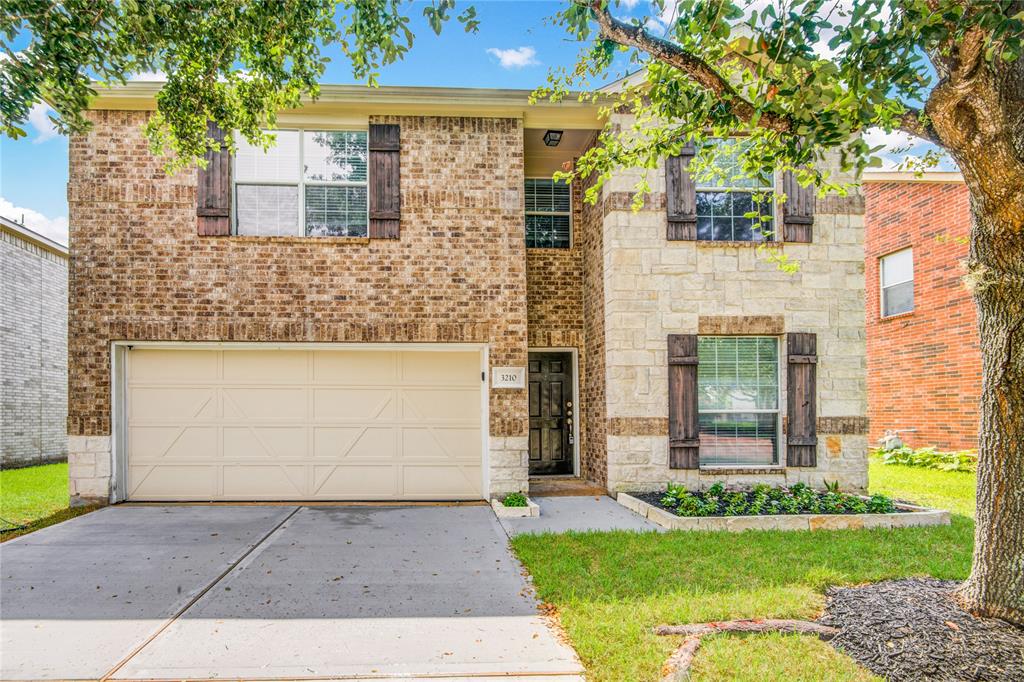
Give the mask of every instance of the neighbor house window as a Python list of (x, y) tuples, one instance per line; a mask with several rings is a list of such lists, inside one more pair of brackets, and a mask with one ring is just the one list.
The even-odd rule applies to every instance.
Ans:
[(527, 248), (569, 248), (571, 240), (571, 209), (570, 186), (562, 182), (556, 182), (549, 178), (528, 178), (525, 182), (525, 223)]
[[(735, 140), (730, 141), (712, 140), (711, 144), (722, 145), (716, 160), (717, 175), (708, 181), (697, 177), (696, 205), (697, 225), (697, 239), (709, 241), (763, 241), (771, 239), (774, 183), (772, 177), (750, 177), (743, 174), (739, 162), (739, 157), (747, 143)], [(753, 214), (764, 216), (762, 223)]]
[(276, 144), (266, 152), (238, 138), (234, 164), (236, 234), (258, 236), (368, 236), (367, 177), (368, 148), (366, 131), (275, 130)]
[(778, 339), (774, 337), (699, 337), (698, 342), (698, 403), (700, 442), (700, 465), (771, 465), (778, 463), (779, 406), (779, 372)]
[(881, 308), (883, 317), (895, 315), (912, 311), (914, 307), (913, 274), (913, 258), (912, 249), (908, 248), (885, 256), (880, 259), (881, 296)]

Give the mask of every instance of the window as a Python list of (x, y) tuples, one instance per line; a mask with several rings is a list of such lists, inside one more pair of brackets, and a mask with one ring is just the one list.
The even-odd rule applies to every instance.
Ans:
[(316, 131), (274, 130), (277, 140), (275, 146), (266, 151), (248, 144), (244, 139), (238, 139), (234, 165), (236, 234), (262, 236), (368, 236), (367, 173), (368, 149), (366, 131)]
[(699, 337), (698, 342), (698, 403), (701, 465), (772, 465), (778, 462), (779, 404), (779, 373), (778, 340), (773, 337)]
[(881, 296), (881, 304), (882, 318), (912, 311), (914, 307), (913, 274), (913, 260), (912, 249), (905, 249), (880, 258)]
[(570, 186), (561, 182), (556, 182), (549, 178), (528, 178), (525, 182), (525, 222), (527, 248), (569, 248), (571, 239), (571, 211)]
[(759, 242), (772, 238), (761, 230), (772, 231), (772, 221), (767, 219), (761, 224), (752, 214), (770, 218), (773, 214), (773, 195), (774, 183), (772, 178), (751, 178), (744, 175), (739, 164), (739, 157), (746, 146), (744, 142), (715, 140), (711, 142), (724, 146), (716, 159), (716, 177), (709, 180), (699, 179), (696, 195), (697, 239), (709, 241), (748, 241)]

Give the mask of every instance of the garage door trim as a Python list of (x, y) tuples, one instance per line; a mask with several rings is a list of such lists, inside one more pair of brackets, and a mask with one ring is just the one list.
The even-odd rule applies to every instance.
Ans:
[[(127, 350), (134, 348), (173, 350), (256, 350), (325, 351), (338, 350), (361, 351), (403, 351), (454, 352), (477, 351), (480, 355), (482, 377), (486, 377), (489, 365), (488, 345), (484, 343), (341, 343), (219, 342), (113, 341), (111, 345), (110, 363), (111, 381), (111, 436), (112, 476), (110, 501), (114, 503), (127, 500), (127, 473), (128, 469), (127, 436), (128, 423), (127, 414)], [(490, 474), (489, 449), (489, 413), (488, 382), (481, 380), (481, 489), (484, 496), (488, 495)]]

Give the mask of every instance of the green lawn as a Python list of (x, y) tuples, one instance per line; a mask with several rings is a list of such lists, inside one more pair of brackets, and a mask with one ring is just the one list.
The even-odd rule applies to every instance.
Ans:
[(0, 471), (0, 539), (5, 540), (68, 519), (91, 510), (95, 507), (80, 507), (72, 509), (68, 508), (68, 467), (65, 462), (17, 469)]
[[(660, 623), (683, 623), (750, 617), (814, 618), (822, 607), (824, 587), (915, 575), (928, 575), (951, 579), (965, 579), (970, 568), (973, 521), (958, 514), (950, 527), (798, 533), (775, 532), (717, 533), (673, 532), (663, 534), (595, 533), (515, 537), (512, 545), (532, 575), (541, 598), (555, 606), (592, 679), (639, 682), (658, 679), (661, 666), (680, 639), (652, 635), (651, 628)], [(692, 668), (693, 680), (869, 680), (876, 679), (814, 637), (773, 635), (755, 636), (722, 635), (706, 638)], [(973, 509), (973, 485), (960, 474), (872, 464), (872, 492), (882, 491), (904, 499), (934, 504), (941, 501), (963, 513)]]

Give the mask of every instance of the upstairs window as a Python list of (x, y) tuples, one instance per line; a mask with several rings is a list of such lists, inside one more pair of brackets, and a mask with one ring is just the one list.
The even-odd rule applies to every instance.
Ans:
[(913, 265), (913, 258), (912, 249), (908, 248), (882, 257), (880, 261), (881, 295), (881, 306), (882, 318), (914, 311)]
[(526, 243), (528, 248), (569, 248), (571, 243), (571, 209), (570, 186), (562, 182), (556, 182), (549, 178), (528, 178), (525, 182), (525, 215)]
[[(711, 140), (710, 144), (722, 145), (715, 162), (716, 176), (709, 180), (697, 178), (696, 195), (697, 239), (708, 241), (735, 241), (758, 242), (771, 239), (770, 235), (764, 233), (774, 231), (772, 218), (774, 181), (771, 177), (752, 178), (744, 175), (738, 159), (747, 145), (742, 141)], [(752, 214), (769, 217), (760, 223)]]
[(349, 236), (364, 237), (368, 235), (367, 163), (368, 159), (367, 131), (352, 131), (275, 130), (276, 144), (266, 151), (248, 144), (244, 139), (237, 139), (237, 152), (234, 160), (235, 228), (237, 234), (253, 236)]
[(778, 463), (779, 405), (779, 372), (778, 339), (773, 337), (699, 337), (698, 342), (698, 404), (700, 443), (700, 465), (723, 466), (773, 465)]

